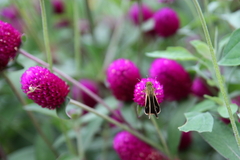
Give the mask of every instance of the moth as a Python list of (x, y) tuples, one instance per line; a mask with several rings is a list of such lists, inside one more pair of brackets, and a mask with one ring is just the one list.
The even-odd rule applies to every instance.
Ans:
[(148, 81), (147, 83), (146, 81), (146, 85), (145, 94), (146, 92), (145, 101), (145, 111), (144, 109), (145, 114), (149, 116), (149, 120), (151, 115), (155, 115), (158, 119), (158, 115), (161, 111), (160, 104), (159, 104), (155, 94), (155, 90), (153, 86), (153, 83)]

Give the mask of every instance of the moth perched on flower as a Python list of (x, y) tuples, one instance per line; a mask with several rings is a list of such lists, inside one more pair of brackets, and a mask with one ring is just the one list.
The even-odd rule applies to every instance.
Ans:
[(145, 107), (145, 114), (149, 116), (149, 120), (151, 115), (156, 115), (154, 116), (158, 117), (158, 115), (161, 111), (160, 106), (160, 104), (163, 100), (164, 95), (163, 92), (163, 87), (157, 80), (150, 78), (142, 78), (140, 82), (135, 85), (134, 95), (134, 99), (133, 100), (138, 104), (143, 107)]

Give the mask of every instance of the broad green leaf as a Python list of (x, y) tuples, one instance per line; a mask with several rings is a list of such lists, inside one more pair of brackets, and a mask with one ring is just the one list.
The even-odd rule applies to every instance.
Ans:
[(217, 119), (214, 119), (214, 123), (213, 128), (211, 133), (209, 132), (200, 133), (200, 134), (206, 142), (210, 144), (214, 149), (224, 157), (227, 159), (232, 160), (239, 160), (240, 158), (240, 152), (233, 134), (232, 131), (231, 127), (223, 123)]
[(168, 47), (167, 50), (163, 51), (156, 51), (148, 53), (146, 53), (147, 56), (157, 58), (166, 58), (176, 60), (185, 60), (183, 61), (192, 60), (196, 60), (198, 59), (189, 52), (189, 51), (182, 47)]
[(234, 31), (231, 36), (229, 41), (224, 49), (223, 53), (223, 57), (221, 59), (218, 63), (219, 65), (228, 66), (236, 66), (240, 64), (240, 56), (239, 52), (240, 48), (240, 29), (238, 29)]
[(30, 147), (25, 147), (18, 150), (8, 155), (8, 160), (21, 160), (19, 159), (24, 160), (31, 160), (35, 159), (35, 152), (33, 146), (28, 146)]
[(190, 42), (192, 44), (199, 54), (200, 54), (204, 57), (208, 59), (211, 59), (211, 56), (208, 45), (205, 43), (199, 40), (194, 40)]
[(181, 131), (187, 132), (192, 131), (196, 131), (200, 133), (203, 132), (210, 132), (212, 131), (213, 123), (213, 118), (211, 114), (207, 112), (206, 113), (192, 112), (187, 112), (189, 113), (185, 113), (185, 118), (186, 116), (187, 122), (182, 126), (177, 128)]
[[(167, 117), (171, 117), (170, 119), (170, 123), (168, 124), (167, 133), (168, 136), (167, 141), (168, 146), (171, 153), (171, 154), (176, 155), (178, 152), (178, 148), (181, 136), (181, 131), (178, 130), (178, 126), (182, 125), (185, 121), (184, 113), (192, 106), (196, 103), (196, 99), (192, 98), (191, 100), (187, 101), (183, 101), (177, 104), (179, 105), (174, 109), (170, 111), (173, 113), (169, 113), (171, 114)], [(162, 113), (159, 115), (162, 116), (161, 114), (164, 114), (164, 107)]]
[(68, 153), (64, 153), (66, 154), (62, 154), (59, 158), (56, 159), (59, 160), (79, 160), (79, 157), (76, 156)]
[(23, 65), (22, 65), (15, 60), (11, 63), (11, 64), (7, 66), (6, 70), (9, 71), (16, 71), (24, 69)]
[(143, 115), (143, 111), (144, 107), (139, 107), (141, 106), (137, 105), (137, 116), (140, 117)]
[[(218, 112), (221, 116), (221, 117), (225, 118), (229, 118), (229, 113), (228, 115), (227, 107), (225, 106), (221, 106), (219, 107), (218, 108)], [(235, 104), (231, 104), (230, 106), (232, 113), (233, 114), (237, 112), (238, 108), (239, 107)]]
[(57, 118), (58, 118), (58, 117), (55, 111), (54, 110), (50, 110), (46, 108), (43, 108), (35, 103), (30, 103), (32, 104), (29, 104), (25, 106), (24, 105), (24, 109), (28, 111), (32, 111), (36, 112), (50, 116)]
[(214, 102), (210, 100), (205, 100), (201, 102), (192, 107), (189, 111), (192, 112), (204, 112), (210, 110), (216, 106)]
[(218, 104), (221, 105), (223, 105), (223, 101), (218, 97), (213, 97), (208, 95), (204, 95), (204, 98), (206, 98), (213, 101)]
[(67, 115), (66, 110), (66, 108), (70, 100), (70, 98), (68, 97), (66, 97), (64, 102), (62, 103), (60, 107), (56, 108), (56, 112), (59, 118), (65, 119), (69, 119), (71, 118)]
[(100, 129), (100, 127), (103, 125), (101, 125), (103, 121), (103, 119), (98, 117), (96, 120), (94, 120), (88, 124), (88, 126), (83, 128), (82, 132), (80, 133), (82, 137), (82, 144), (85, 150), (87, 149), (93, 140), (94, 136)]

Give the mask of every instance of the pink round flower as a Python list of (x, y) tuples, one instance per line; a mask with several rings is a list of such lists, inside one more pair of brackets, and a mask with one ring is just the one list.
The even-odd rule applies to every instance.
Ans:
[(140, 74), (139, 70), (135, 64), (129, 60), (127, 59), (118, 59), (111, 63), (107, 70), (107, 80), (114, 95), (118, 100), (127, 101), (131, 101), (133, 98), (134, 87), (140, 78)]
[(181, 137), (181, 138), (178, 148), (180, 150), (185, 150), (186, 149), (191, 145), (192, 141), (192, 137), (191, 132), (182, 132)]
[(203, 97), (205, 94), (208, 95), (212, 96), (212, 94), (209, 88), (210, 88), (205, 80), (206, 79), (204, 79), (200, 77), (196, 77), (193, 82), (191, 89), (192, 93), (196, 96), (197, 96), (201, 98), (203, 98)]
[(179, 100), (186, 97), (190, 92), (191, 88), (191, 80), (189, 75), (185, 70), (180, 64), (173, 60), (162, 58), (161, 58), (154, 60), (152, 64), (149, 71), (151, 77), (155, 78), (163, 85), (164, 89), (164, 95), (167, 100), (171, 101), (175, 100)]
[(13, 5), (6, 7), (2, 8), (1, 12), (1, 16), (7, 19), (12, 20), (13, 20), (19, 17), (19, 13), (17, 9), (14, 5)]
[[(73, 100), (74, 99), (80, 101), (81, 101), (88, 106), (93, 107), (97, 104), (97, 101), (81, 90), (76, 86), (73, 86), (72, 91)], [(89, 79), (82, 79), (78, 82), (80, 83), (94, 93), (98, 95), (99, 95), (99, 90), (98, 86), (96, 82)]]
[(62, 14), (63, 13), (65, 9), (64, 2), (61, 0), (52, 0), (52, 4), (54, 11), (54, 13), (58, 14)]
[(129, 11), (129, 17), (135, 25), (137, 25), (141, 22), (139, 18), (140, 18), (140, 17), (142, 13), (142, 22), (143, 22), (149, 19), (153, 16), (153, 12), (147, 5), (143, 4), (142, 3), (141, 9), (137, 3), (136, 3), (132, 5)]
[(6, 67), (7, 63), (9, 60), (14, 58), (15, 57), (18, 50), (21, 44), (21, 34), (14, 28), (9, 24), (5, 22), (1, 21), (0, 22), (0, 58), (1, 56), (0, 63), (0, 68), (2, 68), (2, 69)]
[(173, 9), (166, 7), (164, 8), (162, 8), (156, 12), (153, 16), (155, 23), (154, 29), (156, 33), (160, 36), (164, 37), (168, 37), (174, 35), (176, 33), (180, 26), (180, 23), (179, 18), (177, 14)]
[(116, 152), (117, 152), (121, 160), (166, 160), (167, 158), (159, 152), (144, 142), (138, 139), (138, 138), (126, 131), (122, 131), (115, 136), (113, 142), (113, 147)]
[(21, 81), (22, 87), (23, 92), (27, 94), (28, 98), (33, 100), (36, 103), (44, 108), (54, 109), (60, 106), (64, 101), (66, 97), (69, 92), (69, 87), (66, 82), (59, 78), (59, 77), (52, 73), (46, 68), (38, 66), (34, 66), (25, 71), (21, 77)]
[(152, 78), (142, 78), (140, 82), (135, 85), (134, 96), (134, 100), (133, 98), (134, 102), (135, 102), (141, 106), (145, 106), (146, 90), (145, 92), (146, 88), (146, 83), (148, 82), (152, 82), (155, 94), (156, 97), (159, 104), (163, 101), (164, 95), (163, 90), (163, 86), (156, 80)]

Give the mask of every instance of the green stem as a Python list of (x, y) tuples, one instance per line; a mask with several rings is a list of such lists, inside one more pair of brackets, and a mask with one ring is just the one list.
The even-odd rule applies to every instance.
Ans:
[(82, 144), (81, 129), (81, 124), (77, 123), (76, 123), (74, 128), (76, 136), (77, 141), (78, 155), (80, 160), (82, 159), (83, 160), (85, 156), (84, 153), (83, 145)]
[(94, 34), (94, 26), (92, 13), (90, 9), (89, 2), (89, 0), (84, 0), (85, 2), (85, 6), (87, 17), (89, 21), (90, 25), (90, 32), (92, 36), (93, 43), (96, 44), (96, 38)]
[[(26, 110), (26, 111), (32, 122), (37, 131), (41, 137), (45, 142), (49, 148), (54, 154), (57, 158), (58, 157), (58, 153), (57, 152), (53, 147), (51, 143), (47, 137), (41, 129), (40, 125), (39, 124), (35, 118), (32, 112)], [(20, 102), (21, 102), (23, 106), (26, 106), (27, 104), (23, 97), (21, 95), (12, 82), (5, 72), (2, 72), (2, 74), (6, 81), (17, 97)]]
[(51, 53), (49, 40), (48, 29), (46, 14), (45, 5), (44, 0), (40, 0), (41, 11), (42, 17), (43, 34), (44, 41), (47, 57), (47, 63), (48, 61), (50, 71), (52, 72), (52, 57)]
[(207, 25), (200, 7), (198, 1), (196, 0), (193, 1), (194, 3), (200, 18), (202, 25), (206, 40), (209, 47), (209, 48), (211, 55), (212, 61), (216, 75), (219, 85), (220, 90), (222, 94), (225, 105), (227, 108), (227, 109), (229, 116), (233, 131), (235, 138), (239, 148), (240, 150), (240, 139), (237, 127), (231, 110), (227, 92), (225, 89), (224, 84), (219, 67), (217, 63), (217, 61), (210, 37), (208, 30)]
[(80, 43), (80, 33), (78, 25), (79, 17), (79, 12), (78, 1), (76, 0), (74, 0), (73, 5), (73, 13), (74, 29), (74, 48), (75, 58), (75, 62), (76, 68), (79, 74), (80, 65), (81, 65)]
[(67, 147), (72, 154), (76, 155), (76, 153), (73, 145), (70, 139), (69, 138), (68, 133), (67, 135), (67, 130), (68, 130), (66, 125), (61, 118), (62, 123), (61, 121), (61, 126), (64, 137), (65, 138)]
[(162, 150), (164, 149), (149, 139), (145, 137), (139, 133), (133, 130), (126, 125), (118, 122), (118, 121), (115, 120), (106, 115), (100, 113), (95, 111), (95, 110), (90, 107), (87, 106), (77, 101), (71, 99), (70, 102), (70, 103), (75, 105), (81, 108), (98, 116), (106, 120), (111, 123), (112, 123), (121, 128), (129, 132), (137, 137), (143, 141), (156, 148), (160, 150)]
[(169, 149), (165, 140), (163, 136), (157, 123), (155, 118), (151, 118), (151, 120), (158, 134), (160, 140), (165, 150), (165, 152), (168, 156), (170, 159), (171, 155), (169, 151)]

